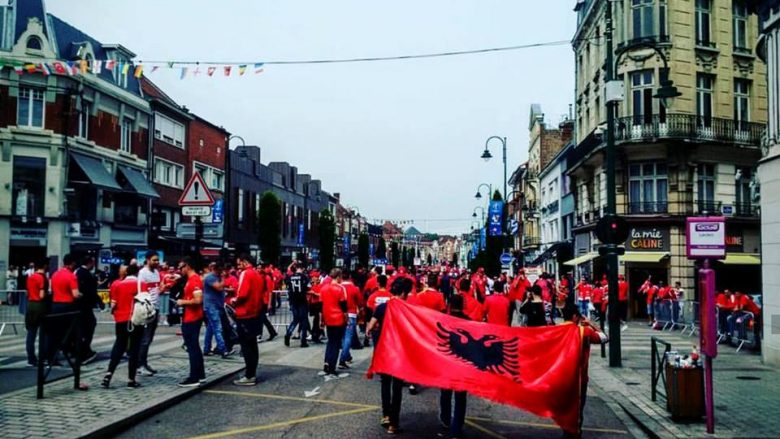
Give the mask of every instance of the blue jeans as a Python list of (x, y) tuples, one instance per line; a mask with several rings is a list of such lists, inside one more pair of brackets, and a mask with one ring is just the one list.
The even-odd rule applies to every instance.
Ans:
[(589, 313), (589, 308), (588, 306), (590, 302), (588, 299), (580, 299), (579, 302), (579, 310), (581, 315), (585, 317), (588, 317)]
[[(449, 425), (452, 436), (457, 437), (462, 436), (463, 424), (464, 426), (467, 401), (467, 392), (455, 392), (448, 390), (442, 389), (440, 396), (440, 419), (442, 423)], [(452, 400), (453, 392), (455, 397), (454, 413), (452, 409)]]
[(286, 334), (289, 338), (292, 335), (296, 327), (300, 324), (301, 332), (301, 342), (305, 343), (307, 337), (307, 333), (309, 329), (308, 312), (308, 308), (306, 304), (290, 304), (292, 315), (292, 322), (288, 326)]
[(345, 334), (345, 326), (326, 326), (327, 342), (324, 359), (326, 365), (329, 373), (335, 373), (335, 369), (339, 353), (340, 344)]
[(182, 323), (181, 328), (184, 341), (188, 353), (190, 370), (188, 379), (192, 380), (205, 379), (205, 372), (203, 355), (199, 343), (199, 336), (202, 323), (202, 319), (197, 321), (193, 322)]
[(345, 333), (342, 340), (341, 353), (340, 362), (344, 362), (351, 359), (350, 349), (352, 341), (353, 335), (356, 329), (356, 317), (348, 316), (348, 322)]
[(216, 341), (216, 349), (220, 354), (227, 352), (225, 342), (223, 337), (222, 318), (221, 313), (224, 311), (214, 304), (206, 304), (204, 307), (204, 314), (206, 322), (206, 326), (203, 351), (208, 353), (211, 349), (211, 341), (213, 337)]

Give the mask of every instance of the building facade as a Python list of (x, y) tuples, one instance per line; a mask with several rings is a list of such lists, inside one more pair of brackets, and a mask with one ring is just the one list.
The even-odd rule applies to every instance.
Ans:
[[(739, 256), (759, 253), (759, 220), (757, 207), (749, 195), (760, 153), (759, 147), (766, 120), (765, 66), (752, 51), (758, 30), (756, 18), (747, 15), (744, 2), (727, 0), (702, 0), (683, 2), (660, 0), (636, 1), (613, 1), (616, 75), (624, 90), (617, 107), (615, 137), (617, 152), (616, 183), (617, 213), (626, 217), (631, 230), (620, 268), (630, 282), (630, 315), (644, 316), (644, 304), (633, 294), (649, 275), (660, 282), (681, 282), (684, 289), (695, 292), (695, 264), (686, 259), (684, 220), (691, 215), (726, 215), (729, 258), (716, 266), (719, 287), (739, 288), (748, 293), (760, 292), (760, 269), (755, 259)], [(567, 160), (576, 202), (574, 233), (575, 258), (570, 263), (580, 275), (600, 277), (606, 268), (598, 254), (594, 228), (606, 205), (606, 176), (604, 170), (604, 133), (606, 117), (604, 70), (606, 55), (604, 41), (606, 0), (590, 0), (577, 3), (578, 25), (573, 41), (576, 60), (576, 144)], [(653, 97), (660, 83), (664, 57), (668, 62), (668, 76), (682, 94), (674, 102), (663, 104)]]
[[(41, 0), (29, 0), (0, 6), (0, 57), (26, 61), (12, 69), (8, 61), (0, 73), (0, 95), (3, 103), (0, 112), (0, 189), (6, 202), (0, 203), (0, 284), (4, 284), (6, 268), (50, 257), (55, 268), (63, 254), (91, 252), (95, 255), (130, 254), (137, 246), (146, 246), (149, 200), (159, 197), (148, 181), (150, 105), (143, 99), (137, 79), (114, 68), (119, 64), (131, 66), (134, 55), (122, 46), (102, 43), (47, 12)], [(104, 60), (112, 69), (96, 67), (94, 60)]]
[(780, 315), (780, 237), (776, 234), (780, 224), (780, 85), (778, 81), (780, 77), (780, 0), (760, 0), (752, 2), (761, 24), (762, 36), (757, 47), (758, 55), (767, 63), (768, 107), (767, 129), (759, 169), (761, 217), (762, 255), (762, 291), (763, 333), (762, 352), (764, 363), (776, 366), (780, 365), (780, 320), (774, 316)]

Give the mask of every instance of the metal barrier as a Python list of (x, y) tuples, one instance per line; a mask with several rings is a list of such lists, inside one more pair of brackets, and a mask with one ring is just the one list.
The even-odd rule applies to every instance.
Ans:
[[(655, 402), (658, 394), (657, 385), (659, 381), (663, 382), (664, 389), (664, 393), (661, 394), (666, 400), (667, 396), (665, 392), (666, 386), (666, 378), (664, 372), (667, 361), (667, 353), (671, 351), (672, 345), (669, 343), (657, 337), (653, 336), (651, 339), (651, 399)], [(660, 353), (657, 346), (659, 343), (665, 346), (663, 353)]]
[(682, 327), (681, 333), (684, 334), (688, 331), (688, 336), (693, 336), (699, 329), (700, 318), (699, 307), (699, 302), (691, 301), (680, 301), (680, 324)]
[(22, 298), (26, 298), (26, 290), (14, 289), (16, 290), (0, 290), (0, 304), (15, 305), (19, 304)]
[(655, 315), (655, 319), (657, 324), (662, 324), (661, 331), (666, 330), (670, 325), (673, 329), (674, 327), (672, 311), (672, 301), (667, 299), (662, 300), (656, 300), (654, 305)]
[(24, 325), (24, 316), (26, 309), (26, 300), (22, 301), (18, 300), (25, 295), (18, 293), (23, 293), (23, 291), (14, 290), (12, 291), (4, 291), (6, 295), (0, 294), (0, 297), (16, 296), (0, 305), (0, 335), (1, 337), (7, 327), (11, 326), (14, 332), (14, 335), (18, 335), (17, 325)]
[(292, 312), (289, 303), (287, 292), (286, 290), (275, 290), (273, 293), (272, 300), (276, 300), (276, 306), (269, 308), (268, 314), (268, 318), (272, 325), (277, 328), (286, 329), (288, 325), (292, 322)]
[[(41, 400), (44, 396), (44, 385), (48, 383), (46, 379), (51, 371), (52, 365), (43, 363), (48, 359), (55, 361), (57, 353), (61, 351), (74, 373), (74, 389), (80, 390), (80, 369), (81, 363), (78, 357), (81, 348), (78, 342), (65, 349), (62, 348), (70, 344), (71, 339), (80, 340), (80, 311), (74, 311), (47, 315), (43, 319), (38, 338), (38, 353), (36, 398)], [(70, 357), (71, 352), (75, 357)], [(61, 336), (63, 329), (65, 334)]]

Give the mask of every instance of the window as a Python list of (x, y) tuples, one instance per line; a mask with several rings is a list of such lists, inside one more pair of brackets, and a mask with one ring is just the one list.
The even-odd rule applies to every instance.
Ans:
[(733, 3), (733, 38), (734, 50), (737, 52), (751, 52), (747, 44), (747, 19), (748, 15), (746, 1), (736, 0)]
[(633, 38), (636, 39), (653, 36), (654, 34), (654, 21), (653, 0), (632, 0), (631, 10), (632, 18)]
[(698, 126), (710, 127), (712, 122), (712, 109), (713, 105), (712, 98), (713, 83), (714, 81), (713, 76), (706, 74), (699, 73), (697, 76), (697, 88), (696, 97)]
[(184, 167), (161, 159), (155, 159), (155, 176), (154, 181), (161, 184), (178, 188), (182, 188), (183, 186)]
[(653, 70), (644, 70), (631, 73), (632, 101), (632, 106), (634, 125), (648, 124), (652, 124), (653, 104)]
[(43, 128), (44, 126), (44, 91), (40, 89), (30, 88), (20, 88), (18, 97), (17, 122), (17, 126)]
[(751, 178), (751, 169), (747, 168), (737, 168), (738, 178), (735, 179), (735, 194), (737, 215), (744, 216), (748, 216), (753, 214), (752, 209), (752, 204), (750, 184)]
[(160, 114), (155, 114), (155, 138), (159, 139), (168, 143), (184, 149), (184, 125)]
[(659, 0), (659, 11), (658, 15), (659, 29), (659, 37), (660, 41), (665, 42), (669, 40), (668, 28), (667, 17), (667, 0)]
[(205, 164), (194, 162), (193, 167), (194, 171), (199, 173), (203, 178), (209, 189), (223, 191), (224, 189), (224, 172)]
[(747, 131), (750, 119), (749, 108), (750, 107), (749, 102), (750, 82), (748, 80), (740, 79), (734, 79), (734, 120), (737, 125), (737, 129), (741, 131)]
[(20, 216), (43, 216), (44, 212), (45, 189), (46, 173), (46, 159), (40, 158), (14, 156), (13, 161), (13, 191), (12, 196), (13, 214)]
[(137, 197), (124, 195), (114, 198), (114, 222), (117, 224), (137, 226), (138, 224), (138, 215), (139, 201)]
[(82, 100), (81, 105), (81, 110), (79, 114), (78, 127), (78, 137), (85, 139), (89, 139), (89, 124), (90, 112), (91, 106), (89, 102)]
[(711, 6), (711, 0), (695, 0), (695, 20), (696, 44), (700, 46), (714, 47), (710, 40)]
[(697, 190), (699, 213), (705, 211), (710, 214), (717, 213), (714, 202), (716, 177), (714, 164), (699, 164), (697, 168), (697, 173), (698, 177), (697, 184)]
[(667, 171), (666, 164), (662, 163), (634, 163), (629, 165), (629, 213), (633, 214), (650, 213), (665, 213), (667, 210)]
[(121, 131), (121, 136), (120, 149), (121, 151), (130, 153), (132, 149), (132, 121), (126, 118), (122, 120)]
[(42, 43), (41, 39), (36, 36), (32, 36), (27, 39), (26, 47), (27, 49), (38, 50), (42, 50)]
[(237, 191), (237, 216), (238, 222), (240, 227), (243, 227), (244, 216), (245, 206), (244, 194), (244, 190), (239, 188)]
[(210, 189), (222, 190), (224, 183), (224, 172), (217, 171), (212, 169), (210, 181)]

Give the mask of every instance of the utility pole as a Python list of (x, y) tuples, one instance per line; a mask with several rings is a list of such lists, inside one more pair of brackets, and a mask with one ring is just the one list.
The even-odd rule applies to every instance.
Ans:
[[(617, 278), (618, 272), (618, 261), (617, 244), (608, 244), (606, 250), (608, 293), (609, 349), (609, 367), (622, 367), (620, 329), (618, 282)], [(614, 141), (616, 100), (607, 97), (606, 162), (606, 179), (607, 192), (606, 215), (616, 215), (615, 146)], [(609, 84), (614, 78), (613, 43), (613, 8), (611, 0), (606, 0), (605, 29), (606, 61), (605, 84)]]

